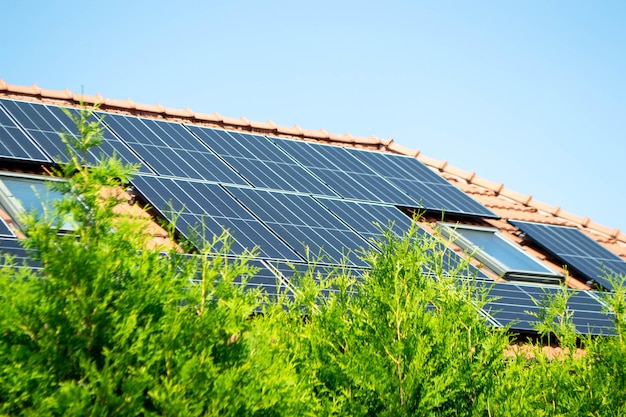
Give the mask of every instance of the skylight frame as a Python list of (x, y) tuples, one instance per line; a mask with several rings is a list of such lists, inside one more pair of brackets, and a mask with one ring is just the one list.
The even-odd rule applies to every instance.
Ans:
[[(502, 234), (498, 228), (479, 226), (438, 222), (443, 236), (454, 243), (496, 275), (508, 281), (519, 281), (553, 285), (558, 285), (564, 280), (564, 275), (553, 270)], [(538, 269), (518, 269), (507, 264), (463, 234), (458, 230), (464, 230), (483, 233), (495, 242), (501, 250), (507, 251), (507, 255), (519, 256), (521, 260), (536, 265)]]

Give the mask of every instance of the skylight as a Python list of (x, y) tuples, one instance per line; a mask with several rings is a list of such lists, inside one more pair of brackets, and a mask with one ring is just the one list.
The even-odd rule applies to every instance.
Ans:
[(533, 257), (516, 244), (505, 237), (496, 229), (492, 228), (458, 225), (443, 224), (442, 233), (467, 252), (471, 254), (493, 272), (507, 280), (516, 280), (558, 284), (563, 276), (555, 272)]

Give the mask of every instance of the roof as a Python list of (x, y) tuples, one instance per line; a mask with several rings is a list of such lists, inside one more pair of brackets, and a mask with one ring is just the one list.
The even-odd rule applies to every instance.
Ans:
[[(9, 84), (0, 79), (0, 97), (66, 106), (99, 105), (102, 111), (172, 121), (181, 122), (234, 131), (247, 132), (265, 135), (351, 147), (409, 156), (413, 157), (439, 173), (448, 181), (498, 215), (501, 219), (484, 219), (485, 222), (497, 228), (515, 241), (524, 244), (515, 227), (508, 223), (508, 220), (516, 220), (575, 227), (626, 261), (626, 235), (618, 229), (613, 229), (597, 223), (588, 218), (569, 213), (556, 206), (552, 206), (536, 200), (532, 196), (518, 193), (497, 182), (493, 182), (477, 176), (475, 172), (466, 171), (422, 154), (419, 150), (409, 149), (389, 138), (383, 139), (375, 136), (365, 137), (356, 137), (349, 134), (338, 134), (330, 133), (323, 129), (315, 130), (304, 129), (296, 125), (292, 127), (278, 125), (270, 121), (263, 122), (251, 121), (245, 118), (229, 118), (216, 113), (209, 114), (197, 113), (188, 108), (184, 109), (176, 109), (165, 107), (159, 104), (149, 105), (136, 103), (129, 99), (121, 100), (106, 98), (99, 95), (92, 96), (73, 93), (67, 89), (62, 91), (43, 89), (36, 85), (22, 86)], [(533, 248), (527, 248), (540, 259), (550, 262), (549, 257)], [(577, 282), (569, 282), (571, 287), (585, 288), (584, 284)], [(553, 263), (559, 269), (558, 263)]]

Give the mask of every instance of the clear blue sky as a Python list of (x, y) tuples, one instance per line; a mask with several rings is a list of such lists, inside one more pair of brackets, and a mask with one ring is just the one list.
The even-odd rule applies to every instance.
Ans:
[(611, 227), (626, 231), (624, 167), (626, 136), (626, 1), (549, 1), (500, 2), (472, 1), (317, 1), (313, 2), (261, 1), (24, 1), (2, 0), (0, 34), (0, 77), (9, 83), (75, 91), (138, 102), (238, 117), (343, 133), (388, 138), (496, 182), (503, 182), (507, 187)]

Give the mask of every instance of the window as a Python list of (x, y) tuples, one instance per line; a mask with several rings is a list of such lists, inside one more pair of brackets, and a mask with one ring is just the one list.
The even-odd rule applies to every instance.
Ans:
[[(20, 226), (21, 216), (25, 213), (34, 210), (41, 216), (45, 215), (47, 211), (52, 209), (50, 202), (55, 200), (59, 200), (63, 197), (61, 193), (49, 189), (45, 183), (51, 179), (30, 175), (22, 175), (7, 173), (0, 174), (0, 204), (18, 226)], [(62, 230), (70, 230), (73, 228), (70, 221), (64, 221)]]
[(503, 236), (497, 229), (493, 228), (443, 224), (442, 233), (467, 252), (472, 253), (475, 258), (496, 274), (508, 280), (534, 281), (543, 283), (558, 284), (564, 276), (555, 272), (527, 253), (520, 247)]

